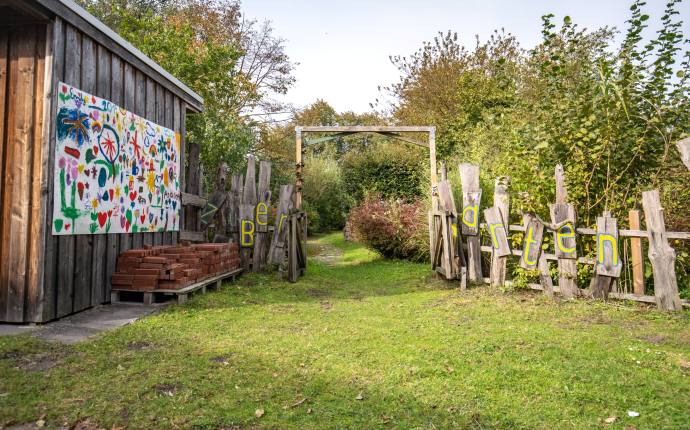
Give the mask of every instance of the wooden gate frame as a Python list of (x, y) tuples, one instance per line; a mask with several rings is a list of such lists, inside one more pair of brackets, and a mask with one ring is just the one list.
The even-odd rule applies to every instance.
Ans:
[[(438, 184), (435, 137), (436, 128), (432, 126), (296, 126), (295, 130), (296, 136), (296, 171), (295, 204), (296, 209), (301, 209), (304, 161), (302, 156), (306, 146), (329, 141), (341, 137), (359, 133), (373, 133), (399, 140), (429, 149), (429, 154), (431, 181), (432, 207), (436, 209), (438, 198)], [(420, 141), (402, 135), (399, 133), (428, 133), (428, 143)], [(332, 135), (312, 140), (303, 142), (303, 135), (307, 133), (335, 133)]]

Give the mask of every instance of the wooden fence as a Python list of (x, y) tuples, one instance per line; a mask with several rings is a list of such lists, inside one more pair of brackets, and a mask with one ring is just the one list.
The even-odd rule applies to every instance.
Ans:
[[(461, 280), (461, 288), (465, 288), (467, 282), (486, 283), (496, 286), (510, 285), (513, 281), (506, 280), (510, 259), (519, 257), (519, 266), (539, 276), (539, 283), (528, 283), (529, 288), (541, 290), (549, 296), (559, 292), (564, 298), (585, 297), (626, 299), (657, 304), (660, 309), (675, 310), (690, 306), (690, 301), (680, 299), (675, 270), (675, 253), (668, 240), (690, 240), (690, 232), (666, 232), (658, 190), (646, 191), (641, 195), (647, 229), (641, 230), (639, 210), (631, 210), (627, 219), (631, 229), (618, 229), (618, 220), (607, 211), (597, 218), (596, 228), (577, 227), (576, 209), (568, 200), (562, 166), (555, 167), (556, 201), (550, 205), (550, 221), (545, 221), (533, 213), (524, 213), (522, 225), (508, 224), (510, 201), (508, 189), (509, 178), (497, 178), (492, 207), (480, 210), (479, 166), (462, 163), (459, 167), (462, 183), (462, 204), (460, 212), (456, 209), (454, 196), (443, 165), (437, 191), (439, 204), (429, 215), (430, 238), (432, 267), (447, 280)], [(654, 280), (653, 287), (654, 295), (645, 295), (643, 246), (647, 247), (649, 260)], [(578, 268), (583, 265), (592, 266), (592, 278), (587, 288), (579, 288), (577, 284)], [(578, 255), (578, 242), (582, 244), (589, 239), (595, 250), (594, 255)], [(558, 284), (554, 284), (550, 262), (556, 262)], [(517, 233), (522, 239), (519, 247), (509, 246)], [(479, 222), (482, 214), (485, 222)], [(489, 254), (485, 260), (482, 253)], [(553, 238), (545, 242), (547, 236)]]

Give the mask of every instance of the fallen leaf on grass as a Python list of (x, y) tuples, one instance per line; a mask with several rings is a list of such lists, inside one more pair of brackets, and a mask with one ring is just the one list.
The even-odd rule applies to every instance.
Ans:
[(690, 369), (690, 361), (684, 360), (685, 359), (680, 359), (679, 362), (680, 367), (686, 369)]
[(40, 419), (36, 421), (36, 426), (39, 428), (41, 428), (45, 426), (45, 421), (42, 419)]
[(362, 393), (361, 392), (357, 395), (356, 400), (363, 400), (364, 398)]
[(262, 409), (258, 409), (255, 411), (255, 415), (257, 418), (261, 418), (265, 413), (266, 412)]
[(640, 415), (640, 413), (635, 411), (629, 410), (627, 413), (629, 417), (639, 417)]
[(610, 416), (603, 421), (605, 422), (603, 423), (610, 424), (614, 423), (617, 419), (617, 417), (615, 416)]
[(289, 406), (292, 408), (296, 407), (302, 404), (306, 401), (307, 401), (307, 399), (306, 397), (296, 402)]
[(308, 414), (312, 414), (313, 412), (312, 408), (308, 408), (306, 412)]

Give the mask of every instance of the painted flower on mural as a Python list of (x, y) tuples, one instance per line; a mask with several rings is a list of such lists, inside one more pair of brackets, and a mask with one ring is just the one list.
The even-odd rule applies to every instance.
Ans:
[(140, 232), (175, 231), (179, 229), (179, 168), (178, 145), (171, 144), (176, 135), (173, 131), (150, 122), (107, 101), (83, 92), (66, 84), (61, 84), (58, 96), (57, 134), (53, 226), (53, 234), (91, 234), (115, 232)]

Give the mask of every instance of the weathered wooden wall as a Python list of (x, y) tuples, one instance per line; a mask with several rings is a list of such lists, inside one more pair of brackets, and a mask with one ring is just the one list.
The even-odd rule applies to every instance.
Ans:
[(44, 89), (47, 25), (42, 24), (15, 26), (1, 26), (0, 31), (0, 284), (0, 321), (22, 322), (26, 313), (35, 317), (38, 311), (40, 269), (37, 265), (41, 244), (39, 239), (44, 229), (40, 217), (42, 158), (43, 150), (42, 141)]
[[(54, 55), (51, 91), (55, 91), (60, 80), (99, 97), (107, 99), (140, 116), (181, 133), (184, 148), (184, 124), (186, 109), (184, 101), (123, 58), (97, 42), (86, 34), (58, 17), (53, 24), (52, 50)], [(125, 250), (146, 245), (171, 244), (177, 243), (178, 232), (59, 236), (52, 236), (50, 229), (45, 230), (44, 293), (41, 311), (25, 318), (44, 321), (60, 317), (108, 301), (110, 297), (110, 276), (115, 269), (116, 258), (119, 253)], [(50, 127), (48, 134), (50, 145), (49, 158), (43, 203), (46, 207), (46, 225), (52, 225), (52, 185), (55, 139), (54, 121), (56, 106), (50, 108)]]
[[(110, 300), (110, 276), (115, 269), (117, 255), (124, 250), (149, 244), (175, 244), (179, 236), (178, 232), (58, 236), (52, 236), (53, 188), (56, 103), (54, 99), (57, 87), (61, 81), (113, 102), (143, 117), (181, 133), (182, 155), (184, 160), (186, 102), (175, 93), (105, 45), (59, 17), (50, 22), (31, 26), (3, 27), (0, 31), (0, 133), (3, 141), (0, 150), (0, 199), (1, 205), (0, 234), (0, 321), (21, 322), (41, 322), (61, 317)], [(182, 190), (185, 175), (183, 167)]]

